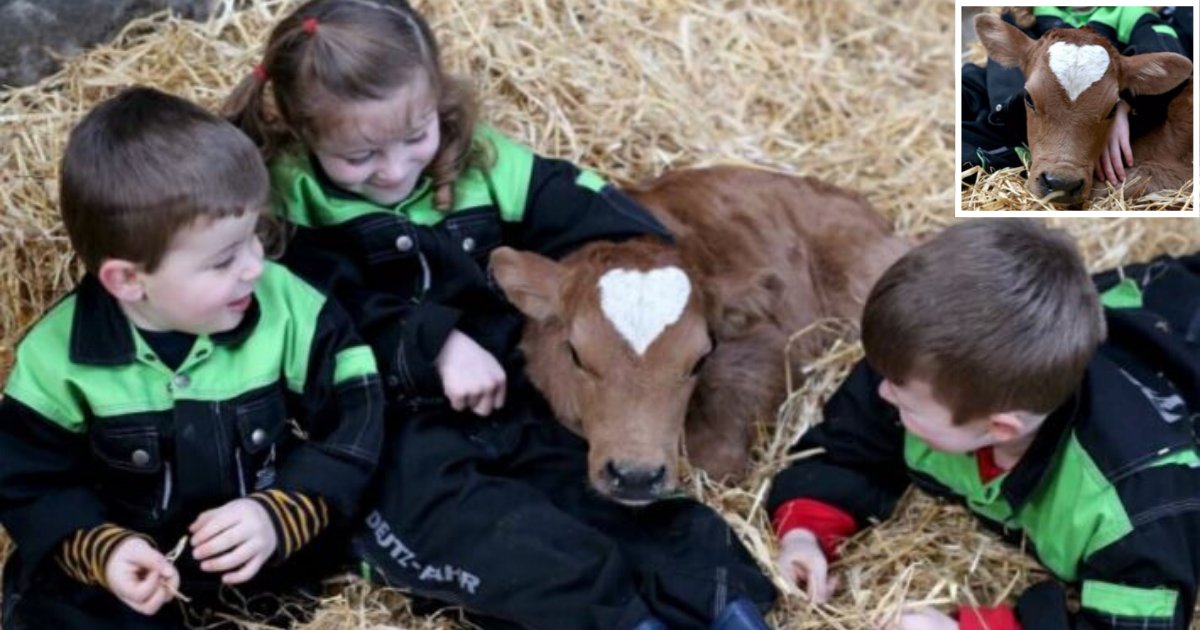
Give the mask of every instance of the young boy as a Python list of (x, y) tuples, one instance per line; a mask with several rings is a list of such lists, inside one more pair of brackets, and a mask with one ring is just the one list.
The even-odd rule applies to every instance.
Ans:
[(61, 168), (61, 211), (70, 240), (87, 271), (77, 288), (46, 313), (22, 339), (0, 408), (0, 522), (18, 545), (4, 573), (3, 619), (8, 628), (153, 628), (182, 626), (182, 607), (164, 605), (183, 594), (203, 602), (215, 598), (220, 584), (262, 588), (292, 582), (315, 562), (323, 531), (350, 516), (377, 461), (382, 429), (382, 396), (374, 360), (339, 307), (282, 268), (266, 261), (255, 229), (268, 200), (268, 177), (254, 144), (230, 124), (195, 105), (149, 88), (132, 88), (94, 108), (71, 133)]
[[(1056, 577), (1081, 585), (1079, 610), (1067, 609), (1063, 588), (1053, 580), (1036, 585), (1019, 596), (1015, 609), (960, 609), (957, 621), (933, 610), (906, 615), (903, 628), (1186, 628), (1192, 613), (1200, 567), (1200, 456), (1194, 424), (1200, 405), (1200, 275), (1170, 260), (1126, 270), (1126, 279), (1104, 294), (1105, 309), (1070, 237), (1030, 220), (973, 220), (955, 225), (896, 262), (875, 285), (865, 306), (862, 329), (866, 357), (824, 407), (824, 421), (807, 432), (792, 451), (824, 450), (799, 460), (775, 477), (768, 504), (781, 545), (778, 563), (787, 579), (806, 581), (811, 599), (825, 601), (833, 588), (826, 569), (839, 541), (873, 520), (887, 518), (910, 480), (930, 493), (962, 501), (984, 523), (1012, 540), (1023, 540)], [(1099, 279), (1104, 286), (1118, 279), (1111, 274)]]

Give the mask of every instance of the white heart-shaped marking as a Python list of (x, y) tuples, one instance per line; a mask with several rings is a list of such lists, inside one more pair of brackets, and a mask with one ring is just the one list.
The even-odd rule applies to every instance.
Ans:
[(1050, 68), (1067, 93), (1072, 103), (1086, 89), (1104, 76), (1110, 62), (1108, 51), (1098, 45), (1079, 46), (1066, 42), (1056, 42), (1049, 47), (1049, 64)]
[(691, 287), (689, 278), (680, 268), (671, 266), (654, 269), (646, 272), (628, 269), (617, 269), (606, 272), (599, 280), (600, 300), (601, 309), (617, 331), (633, 348), (641, 356), (666, 327), (676, 322), (683, 312), (690, 295)]

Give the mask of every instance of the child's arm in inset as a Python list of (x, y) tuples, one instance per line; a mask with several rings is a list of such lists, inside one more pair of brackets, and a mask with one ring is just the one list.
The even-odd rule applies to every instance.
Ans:
[[(1131, 28), (1127, 44), (1120, 54), (1128, 56), (1152, 53), (1173, 53), (1186, 56), (1186, 52), (1174, 27), (1151, 9), (1143, 7), (1120, 7), (1109, 10), (1121, 11), (1122, 21), (1117, 24), (1119, 29)], [(1128, 98), (1133, 114), (1129, 117), (1128, 136), (1135, 138), (1158, 126), (1167, 118), (1167, 110), (1178, 90), (1173, 89), (1161, 94), (1122, 94), (1122, 98)], [(1126, 22), (1135, 22), (1131, 27)]]

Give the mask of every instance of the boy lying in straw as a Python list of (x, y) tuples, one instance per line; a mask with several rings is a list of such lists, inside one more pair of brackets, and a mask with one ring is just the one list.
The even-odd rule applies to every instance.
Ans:
[(1107, 292), (1099, 296), (1070, 237), (1031, 221), (979, 219), (955, 225), (897, 261), (874, 286), (863, 311), (862, 334), (866, 357), (825, 405), (823, 421), (804, 435), (792, 452), (818, 451), (798, 460), (775, 478), (768, 503), (781, 544), (778, 562), (785, 577), (804, 582), (813, 601), (825, 602), (835, 583), (826, 573), (839, 541), (876, 519), (887, 518), (910, 481), (932, 494), (961, 500), (985, 525), (1028, 547), (1057, 578), (1081, 585), (1078, 609), (1067, 607), (1064, 590), (1056, 580), (1037, 584), (1020, 595), (1014, 609), (960, 608), (957, 621), (932, 609), (911, 611), (900, 618), (900, 628), (1028, 629), (1085, 628), (1186, 628), (1193, 609), (1200, 567), (1200, 452), (1195, 431), (1200, 398), (1200, 255), (1184, 261), (1165, 259), (1125, 270), (1122, 282), (1114, 271), (1095, 280)]
[[(382, 429), (382, 396), (372, 353), (358, 341), (343, 311), (283, 268), (267, 262), (255, 230), (268, 199), (268, 176), (254, 144), (230, 124), (185, 101), (147, 88), (133, 88), (98, 106), (72, 131), (61, 174), (61, 208), (72, 245), (88, 270), (76, 288), (43, 316), (21, 341), (0, 409), (0, 521), (18, 545), (4, 573), (3, 621), (13, 628), (171, 628), (183, 626), (185, 610), (167, 603), (190, 596), (198, 613), (216, 598), (221, 584), (251, 591), (272, 590), (320, 575), (323, 530), (352, 513), (377, 461)], [(292, 434), (288, 417), (295, 417), (308, 439)]]

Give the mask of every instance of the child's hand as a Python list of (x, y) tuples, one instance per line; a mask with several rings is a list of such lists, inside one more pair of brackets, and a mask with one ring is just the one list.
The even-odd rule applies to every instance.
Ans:
[(222, 577), (222, 582), (230, 585), (240, 584), (252, 579), (275, 551), (277, 544), (277, 537), (269, 515), (263, 507), (251, 499), (240, 498), (231, 501), (218, 508), (203, 512), (189, 527), (194, 556), (203, 571), (226, 573)]
[(109, 590), (121, 601), (134, 610), (148, 616), (154, 615), (166, 603), (172, 599), (179, 586), (179, 573), (161, 552), (139, 537), (130, 537), (118, 544), (111, 554), (105, 566), (105, 578)]
[(836, 586), (836, 578), (828, 579), (828, 562), (813, 533), (805, 529), (795, 529), (786, 533), (782, 539), (777, 565), (787, 581), (796, 584), (806, 581), (808, 596), (813, 603), (824, 603), (828, 601)]
[(436, 360), (436, 365), (443, 383), (444, 393), (454, 410), (461, 411), (468, 408), (477, 415), (486, 416), (504, 405), (506, 385), (506, 374), (497, 360), (471, 338), (457, 330), (452, 330)]
[(1126, 178), (1125, 167), (1134, 165), (1129, 140), (1129, 130), (1128, 115), (1131, 109), (1123, 99), (1117, 104), (1113, 122), (1110, 128), (1107, 140), (1095, 167), (1095, 175), (1097, 180), (1110, 182), (1117, 185), (1124, 182)]
[(958, 622), (942, 612), (927, 607), (916, 611), (902, 614), (898, 623), (889, 627), (898, 630), (958, 630), (959, 626)]

